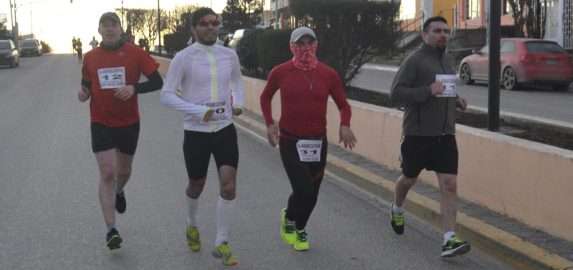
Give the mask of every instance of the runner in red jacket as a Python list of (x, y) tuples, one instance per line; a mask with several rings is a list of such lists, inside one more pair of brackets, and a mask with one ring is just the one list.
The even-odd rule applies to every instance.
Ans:
[[(160, 89), (163, 84), (161, 77), (157, 71), (158, 65), (146, 52), (121, 38), (122, 30), (119, 17), (115, 13), (109, 12), (102, 15), (99, 22), (99, 33), (103, 36), (100, 46), (88, 52), (84, 57), (82, 71), (82, 87), (78, 94), (78, 98), (82, 103), (91, 98), (90, 104), (92, 149), (95, 154), (100, 173), (99, 194), (100, 202), (107, 229), (106, 239), (107, 245), (111, 250), (119, 248), (122, 240), (116, 227), (115, 212), (124, 213), (126, 209), (126, 201), (123, 189), (130, 177), (133, 158), (137, 145), (139, 133), (139, 115), (137, 95)], [(139, 83), (139, 79), (142, 74), (147, 77), (148, 81)]]

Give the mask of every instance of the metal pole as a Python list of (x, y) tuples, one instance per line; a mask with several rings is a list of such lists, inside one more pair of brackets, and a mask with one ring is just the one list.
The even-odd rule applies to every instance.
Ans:
[(157, 28), (158, 34), (158, 44), (159, 46), (158, 49), (160, 55), (162, 50), (161, 47), (161, 22), (160, 5), (160, 0), (157, 0), (157, 24), (158, 30)]
[(123, 28), (124, 26), (124, 1), (122, 0), (121, 3), (121, 24)]
[(10, 12), (11, 26), (12, 32), (14, 28), (14, 23), (13, 8), (12, 0), (8, 0), (10, 1)]
[(500, 0), (490, 0), (490, 12), (488, 30), (489, 28), (489, 83), (488, 122), (488, 129), (491, 131), (499, 131), (500, 122), (499, 118), (500, 112), (500, 41), (501, 31), (500, 27), (501, 13), (501, 4)]

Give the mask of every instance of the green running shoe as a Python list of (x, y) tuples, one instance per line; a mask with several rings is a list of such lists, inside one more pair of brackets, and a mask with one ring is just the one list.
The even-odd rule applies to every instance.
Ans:
[(187, 243), (192, 252), (196, 252), (200, 251), (201, 245), (199, 232), (196, 226), (188, 226), (186, 230), (186, 235)]
[(391, 209), (390, 208), (391, 221), (391, 225), (393, 229), (396, 234), (401, 235), (404, 233), (404, 225), (405, 223), (404, 214), (400, 212), (395, 212)]
[(293, 243), (293, 248), (297, 251), (306, 251), (310, 249), (310, 245), (309, 243), (308, 236), (305, 230), (297, 230), (296, 233), (296, 240), (294, 244)]
[(222, 261), (223, 265), (228, 266), (233, 266), (238, 264), (238, 260), (234, 255), (233, 257), (231, 249), (227, 242), (223, 242), (223, 243), (219, 245), (213, 250), (212, 254), (215, 258), (219, 258), (223, 260)]
[(468, 242), (460, 240), (457, 236), (453, 236), (442, 246), (442, 250), (441, 257), (452, 257), (462, 255), (467, 253), (471, 250), (471, 246)]
[(280, 235), (282, 240), (287, 244), (292, 245), (295, 243), (296, 239), (296, 234), (295, 232), (296, 230), (294, 221), (290, 221), (286, 219), (286, 210), (284, 207), (281, 211), (280, 218)]

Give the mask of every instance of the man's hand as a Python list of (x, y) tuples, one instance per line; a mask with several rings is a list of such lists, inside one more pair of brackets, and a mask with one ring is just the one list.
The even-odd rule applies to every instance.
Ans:
[(238, 116), (242, 114), (243, 110), (242, 109), (237, 107), (233, 107), (232, 111), (234, 116)]
[(456, 107), (463, 111), (465, 111), (467, 108), (467, 101), (463, 98), (458, 96), (457, 100), (456, 101)]
[(214, 113), (214, 110), (212, 109), (208, 109), (204, 115), (203, 120), (203, 122), (208, 122), (212, 117)]
[(276, 124), (272, 124), (267, 127), (267, 136), (269, 144), (273, 147), (274, 147), (278, 144), (279, 140), (279, 130), (277, 125)]
[(133, 85), (128, 85), (121, 88), (117, 89), (114, 95), (114, 97), (115, 97), (123, 101), (125, 101), (132, 97), (135, 93), (135, 89)]
[(339, 130), (339, 143), (343, 143), (345, 148), (353, 149), (357, 141), (350, 127), (346, 126), (341, 126)]
[(443, 93), (445, 89), (445, 87), (442, 82), (438, 81), (437, 81), (433, 83), (432, 83), (430, 87), (431, 87), (431, 93), (434, 97), (435, 96), (439, 95)]
[(78, 99), (80, 102), (84, 102), (88, 100), (89, 99), (91, 95), (89, 89), (85, 88), (87, 87), (82, 86), (82, 88), (79, 92), (78, 90)]

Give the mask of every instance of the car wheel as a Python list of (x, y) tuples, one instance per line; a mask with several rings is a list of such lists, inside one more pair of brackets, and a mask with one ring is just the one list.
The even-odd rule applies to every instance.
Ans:
[(563, 92), (567, 92), (569, 89), (569, 84), (557, 84), (552, 86), (553, 90)]
[(467, 63), (463, 63), (460, 69), (460, 78), (465, 84), (469, 85), (474, 83), (474, 80), (471, 79), (471, 71), (470, 67)]
[(514, 71), (511, 67), (508, 67), (503, 70), (501, 84), (504, 89), (509, 90), (515, 90), (518, 84), (517, 81), (517, 77)]

